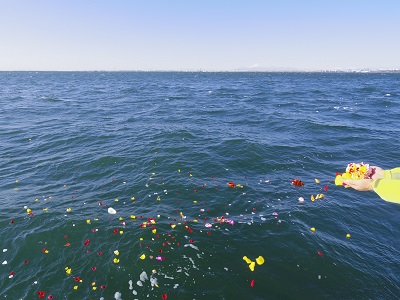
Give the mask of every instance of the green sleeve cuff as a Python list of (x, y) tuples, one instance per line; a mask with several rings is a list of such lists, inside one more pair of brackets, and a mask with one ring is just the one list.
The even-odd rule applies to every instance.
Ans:
[(391, 170), (390, 169), (391, 175), (391, 179), (400, 180), (400, 167), (396, 167), (398, 168), (395, 168)]
[(378, 179), (373, 181), (372, 185), (373, 189), (383, 200), (400, 204), (400, 180), (395, 180), (389, 179), (383, 178), (385, 179)]

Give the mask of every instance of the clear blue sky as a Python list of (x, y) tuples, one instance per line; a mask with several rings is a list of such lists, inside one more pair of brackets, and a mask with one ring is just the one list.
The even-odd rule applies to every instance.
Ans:
[(400, 0), (337, 0), (333, 1), (317, 0), (245, 0), (241, 1), (231, 0), (115, 0), (0, 0), (0, 70), (217, 70), (301, 69), (309, 70), (332, 69), (385, 69), (400, 68)]

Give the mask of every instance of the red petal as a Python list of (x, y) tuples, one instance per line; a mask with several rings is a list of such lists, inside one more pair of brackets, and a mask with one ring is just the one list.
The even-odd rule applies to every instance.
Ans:
[(250, 282), (250, 286), (253, 287), (254, 287), (255, 281), (256, 280), (253, 280)]
[(168, 295), (167, 294), (163, 294), (162, 296), (162, 300), (163, 298), (164, 300), (168, 298)]

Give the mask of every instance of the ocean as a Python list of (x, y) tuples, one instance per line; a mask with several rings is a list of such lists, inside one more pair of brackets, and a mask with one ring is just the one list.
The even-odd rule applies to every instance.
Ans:
[[(344, 172), (348, 162), (362, 162), (388, 169), (399, 166), (400, 73), (390, 73), (136, 72), (0, 72), (0, 224), (1, 228), (0, 267), (0, 299), (353, 299), (400, 299), (400, 205), (383, 201), (373, 192), (359, 192), (334, 185), (335, 172)], [(293, 186), (294, 178), (302, 181), (305, 186)]]

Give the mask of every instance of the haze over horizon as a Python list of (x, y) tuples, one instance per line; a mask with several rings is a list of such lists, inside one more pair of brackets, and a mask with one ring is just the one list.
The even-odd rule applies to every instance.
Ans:
[(132, 1), (124, 0), (116, 2), (88, 0), (84, 1), (17, 0), (13, 1), (0, 1), (0, 71), (24, 70), (29, 71), (71, 71), (112, 70), (127, 71), (133, 70), (150, 71), (233, 71), (238, 70), (257, 71), (302, 70), (309, 71), (332, 70), (383, 70), (400, 69), (400, 41), (397, 36), (400, 25), (400, 1), (346, 1), (342, 0), (331, 2), (283, 0), (279, 2), (257, 0), (248, 2), (240, 1), (211, 1), (191, 2), (179, 0), (173, 1)]

